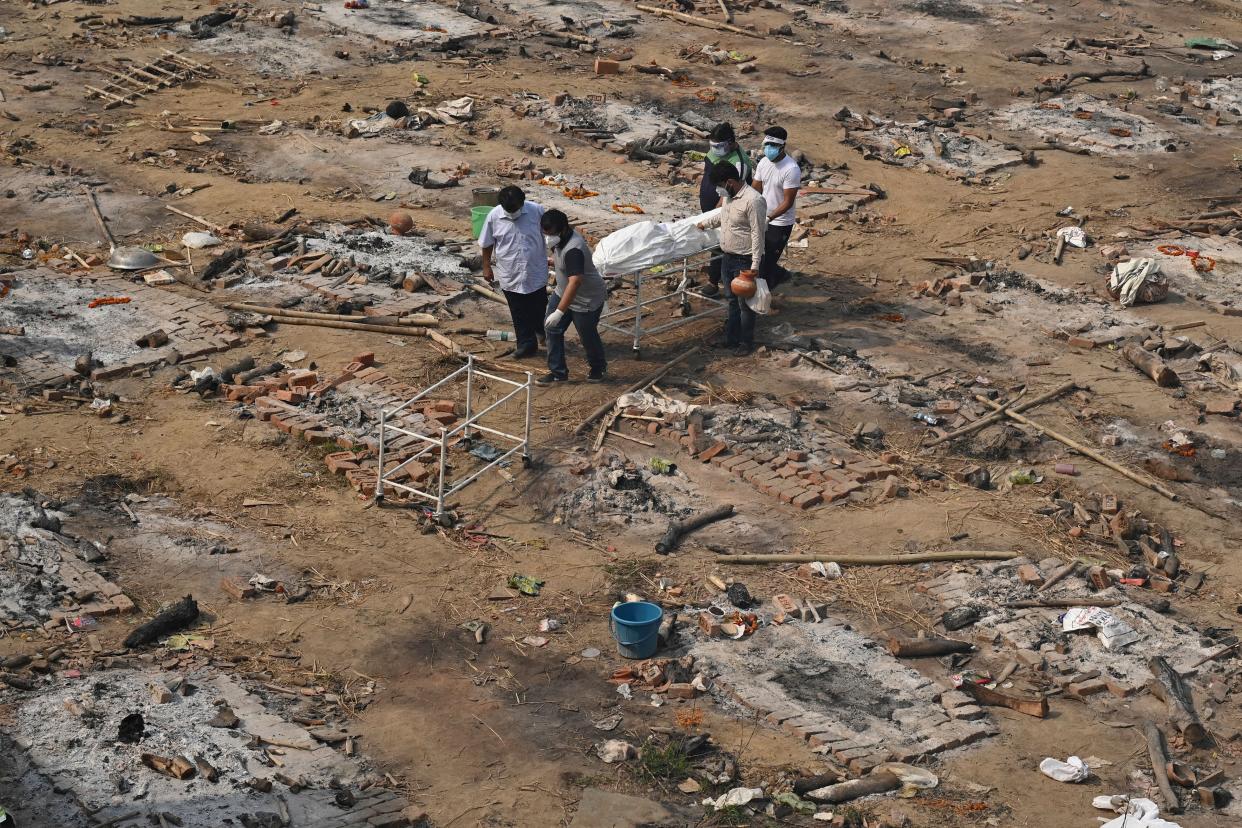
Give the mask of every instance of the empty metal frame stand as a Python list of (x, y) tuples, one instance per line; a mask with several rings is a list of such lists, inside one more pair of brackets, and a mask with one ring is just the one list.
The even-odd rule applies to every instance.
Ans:
[[(727, 308), (727, 299), (710, 297), (690, 288), (689, 270), (691, 260), (699, 256), (692, 256), (672, 260), (620, 277), (633, 276), (635, 288), (634, 304), (608, 311), (601, 319), (600, 326), (607, 330), (632, 336), (632, 348), (636, 357), (640, 356), (641, 344), (643, 335), (653, 335), (723, 311)], [(652, 327), (644, 327), (644, 317), (647, 307), (658, 303), (672, 301), (688, 310), (690, 297), (702, 300), (709, 307), (697, 313), (688, 313), (672, 321)], [(676, 289), (671, 292), (643, 300), (643, 278), (667, 277), (667, 271), (655, 272), (657, 268), (676, 267), (679, 263), (681, 268), (681, 278)], [(721, 254), (703, 260), (704, 265)], [(633, 315), (632, 324), (627, 318)]]
[[(378, 462), (378, 475), (375, 498), (382, 503), (385, 488), (397, 489), (434, 504), (437, 518), (445, 513), (446, 500), (489, 470), (498, 466), (520, 450), (525, 466), (530, 462), (530, 441), (532, 374), (526, 371), (525, 382), (519, 382), (478, 370), (474, 365), (474, 358), (470, 355), (466, 364), (397, 407), (380, 410)], [(438, 435), (428, 436), (391, 423), (394, 418), (434, 391), (460, 378), (464, 373), (466, 386), (465, 418), (451, 429), (441, 427)], [(483, 433), (513, 445), (478, 469), (454, 482), (448, 480), (448, 451), (458, 442), (457, 437), (469, 440), (476, 433)], [(483, 417), (524, 391), (525, 395), (524, 428), (521, 436), (480, 424)], [(438, 474), (434, 478), (435, 492), (425, 491), (395, 480), (409, 465), (437, 451)], [(475, 411), (476, 378), (483, 378), (511, 387), (510, 391), (481, 410)], [(390, 469), (385, 470), (386, 454), (391, 450), (390, 441), (406, 436), (424, 444), (422, 449)]]

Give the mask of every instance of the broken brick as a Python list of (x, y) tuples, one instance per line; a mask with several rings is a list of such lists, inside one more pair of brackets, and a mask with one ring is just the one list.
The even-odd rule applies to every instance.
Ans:
[(235, 578), (225, 577), (221, 579), (220, 586), (223, 591), (238, 601), (253, 598), (256, 594), (256, 590), (247, 583)]
[(1066, 341), (1068, 346), (1083, 349), (1093, 349), (1096, 345), (1095, 341), (1079, 336), (1070, 336)]

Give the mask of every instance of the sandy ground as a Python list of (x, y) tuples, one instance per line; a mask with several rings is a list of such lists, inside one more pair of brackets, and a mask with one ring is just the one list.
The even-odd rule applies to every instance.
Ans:
[[(970, 256), (1005, 263), (1042, 282), (1093, 295), (1107, 271), (1096, 247), (1067, 253), (1059, 267), (1041, 253), (1018, 263), (1016, 249), (1062, 224), (1055, 213), (1071, 204), (1099, 244), (1146, 222), (1199, 212), (1206, 197), (1237, 192), (1237, 116), (1211, 129), (1160, 113), (1156, 77), (1194, 80), (1227, 74), (1241, 57), (1198, 64), (1185, 59), (1184, 37), (1242, 38), (1237, 11), (1227, 3), (914, 3), (791, 4), (736, 13), (737, 23), (760, 30), (791, 24), (792, 35), (748, 38), (640, 15), (634, 37), (599, 44), (635, 50), (620, 76), (595, 76), (591, 55), (500, 32), (465, 48), (468, 61), (433, 49), (414, 29), (402, 50), (287, 3), (248, 3), (251, 20), (216, 43), (109, 24), (89, 33), (74, 17), (206, 13), (208, 5), (132, 0), (104, 6), (75, 2), (0, 7), (0, 88), (13, 119), (0, 122), (10, 164), (0, 178), (0, 233), (15, 229), (80, 250), (103, 250), (79, 182), (98, 181), (117, 238), (163, 243), (194, 227), (160, 202), (224, 225), (271, 219), (293, 205), (308, 220), (381, 216), (403, 202), (422, 228), (465, 233), (471, 187), (497, 184), (496, 164), (550, 138), (539, 120), (513, 116), (514, 93), (597, 95), (732, 118), (752, 151), (766, 122), (781, 122), (794, 146), (818, 164), (847, 164), (853, 179), (876, 184), (888, 194), (853, 217), (819, 223), (826, 233), (788, 256), (798, 275), (760, 331), (783, 322), (916, 376), (945, 368), (1043, 388), (1071, 379), (1093, 389), (1094, 422), (1057, 403), (1032, 416), (1094, 444), (1101, 424), (1121, 419), (1151, 434), (1169, 418), (1210, 433), (1237, 456), (1237, 420), (1197, 422), (1196, 402), (1162, 392), (1108, 349), (1075, 350), (1048, 336), (1068, 311), (1026, 291), (995, 315), (911, 298), (911, 286), (944, 270), (923, 257)], [(705, 544), (724, 540), (736, 551), (890, 552), (967, 532), (978, 548), (1040, 549), (1046, 534), (1022, 519), (1038, 502), (1034, 491), (980, 493), (965, 488), (875, 504), (784, 514), (772, 538), (704, 534), (672, 560), (652, 555), (653, 525), (602, 530), (589, 542), (550, 521), (551, 501), (574, 482), (563, 473), (577, 444), (570, 431), (584, 414), (689, 345), (715, 334), (710, 321), (656, 337), (636, 361), (613, 339), (611, 384), (538, 391), (534, 467), (511, 484), (489, 475), (461, 495), (469, 521), (500, 537), (479, 545), (455, 533), (424, 535), (408, 511), (369, 508), (304, 445), (270, 445), (257, 422), (232, 419), (224, 404), (168, 391), (166, 375), (109, 382), (131, 420), (116, 426), (82, 413), (4, 414), (0, 452), (58, 461), (2, 486), (73, 497), (87, 480), (105, 477), (211, 512), (249, 534), (277, 567), (371, 585), (352, 599), (290, 606), (264, 599), (239, 605), (219, 593), (220, 561), (173, 567), (121, 553), (111, 567), (144, 612), (191, 591), (231, 626), (232, 645), (243, 651), (283, 640), (331, 674), (363, 673), (380, 681), (380, 699), (358, 717), (362, 746), (441, 825), (569, 825), (584, 787), (601, 786), (686, 804), (696, 799), (595, 759), (593, 721), (619, 703), (608, 676), (619, 664), (605, 622), (621, 565), (639, 560), (702, 596), (708, 570), (744, 580), (757, 595), (781, 590), (782, 574), (719, 564)], [(843, 106), (906, 122), (927, 114), (926, 99), (976, 93), (962, 130), (1027, 146), (1044, 139), (996, 124), (989, 111), (1033, 99), (1031, 90), (1044, 76), (1105, 65), (1105, 56), (1077, 50), (1066, 67), (1007, 61), (1003, 55), (1060, 40), (1145, 34), (1152, 77), (1077, 85), (1075, 91), (1112, 100), (1179, 138), (1178, 151), (1092, 156), (1041, 150), (1038, 166), (1003, 169), (988, 185), (969, 187), (932, 173), (883, 165), (844, 146), (833, 114)], [(1130, 771), (1146, 762), (1139, 728), (1106, 725), (1160, 714), (1147, 696), (1092, 705), (1059, 699), (1047, 721), (996, 711), (1002, 735), (936, 763), (943, 789), (900, 804), (915, 825), (1069, 826), (1095, 819), (1090, 797), (1124, 791)], [(1236, 510), (1216, 520), (1195, 507), (1213, 484), (1237, 495), (1242, 467), (1228, 466), (1174, 504), (1048, 442), (1039, 463), (1073, 459), (1085, 472), (1070, 485), (1083, 492), (1103, 488), (1175, 531), (1210, 581), (1197, 596), (1174, 597), (1178, 613), (1201, 626), (1236, 626), (1242, 578)], [(893, 448), (912, 453), (918, 438), (909, 418), (859, 395), (833, 394), (826, 373), (763, 353), (741, 360), (704, 350), (684, 372), (730, 391), (828, 399), (827, 419), (846, 432), (867, 419), (881, 423)], [(285, 326), (239, 350), (261, 361), (293, 348), (330, 367), (370, 350), (389, 375), (420, 379), (437, 355), (419, 339), (397, 346), (385, 335)], [(215, 67), (216, 77), (153, 93), (133, 106), (107, 109), (82, 93), (103, 61), (145, 59), (173, 47)], [(703, 730), (736, 755), (748, 783), (813, 769), (815, 759), (787, 734), (702, 700)], [(652, 204), (697, 210), (697, 185), (669, 185), (663, 172), (579, 142), (564, 142), (565, 159), (535, 158), (541, 168), (573, 179), (628, 180), (630, 193), (652, 190)], [(474, 95), (479, 114), (464, 126), (346, 140), (333, 125), (397, 98), (419, 104)], [(877, 638), (900, 624), (915, 576), (906, 570), (859, 574), (876, 591), (873, 611), (824, 586), (841, 614)], [(1132, 312), (1165, 327), (1204, 320), (1197, 341), (1242, 343), (1242, 317), (1222, 316), (1176, 282), (1169, 302)], [(704, 505), (734, 501), (742, 513), (774, 508), (714, 468), (685, 463)], [(195, 117), (292, 125), (274, 136), (249, 126), (200, 146), (162, 126)], [(1095, 755), (1109, 762), (1084, 786), (1061, 786), (1034, 770), (1043, 756)], [(512, 571), (546, 577), (544, 593), (503, 612), (485, 596)], [(757, 55), (758, 72), (681, 60), (677, 50), (706, 41)], [(633, 702), (616, 737), (640, 743), (651, 727), (672, 727), (675, 709)], [(464, 164), (474, 171), (457, 190), (420, 190), (406, 181), (409, 169)], [(548, 616), (566, 624), (544, 649), (517, 643)], [(470, 301), (465, 323), (504, 328), (499, 307)], [(689, 88), (632, 69), (651, 61), (684, 69)], [(1236, 825), (1236, 818), (1199, 809), (1178, 821), (1192, 827)], [(483, 5), (504, 28), (523, 25), (517, 4)], [(1239, 745), (1220, 744), (1210, 762), (1236, 775)], [(292, 8), (298, 18), (292, 34), (268, 26), (266, 12)], [(473, 618), (493, 625), (483, 647), (458, 625)], [(1212, 288), (1241, 299), (1236, 268)], [(1217, 709), (1217, 723), (1239, 722), (1233, 698)], [(640, 462), (659, 452), (628, 444), (615, 446)], [(0, 639), (0, 656), (21, 652), (29, 641)], [(719, 105), (705, 107), (694, 88), (715, 89)], [(1118, 316), (1117, 307), (1091, 303), (1082, 313)], [(104, 637), (123, 639), (126, 622), (107, 622)], [(596, 660), (573, 657), (592, 645), (605, 653)], [(165, 191), (211, 184), (181, 199)], [(929, 660), (926, 674), (942, 679), (945, 668)], [(247, 497), (280, 504), (243, 509)]]

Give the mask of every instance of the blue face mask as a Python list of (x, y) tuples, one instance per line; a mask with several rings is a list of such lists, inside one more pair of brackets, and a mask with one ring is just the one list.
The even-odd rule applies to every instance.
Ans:
[(774, 162), (782, 152), (781, 148), (775, 145), (767, 144), (763, 146), (763, 150), (765, 157)]

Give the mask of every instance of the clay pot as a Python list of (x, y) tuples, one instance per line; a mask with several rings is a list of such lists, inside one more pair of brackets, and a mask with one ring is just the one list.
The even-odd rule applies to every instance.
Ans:
[(408, 213), (402, 212), (394, 212), (389, 218), (389, 227), (393, 234), (402, 236), (409, 232), (414, 226), (414, 222), (412, 218)]
[(755, 295), (757, 288), (753, 272), (749, 271), (743, 271), (730, 282), (730, 291), (736, 296), (743, 299), (751, 298)]

